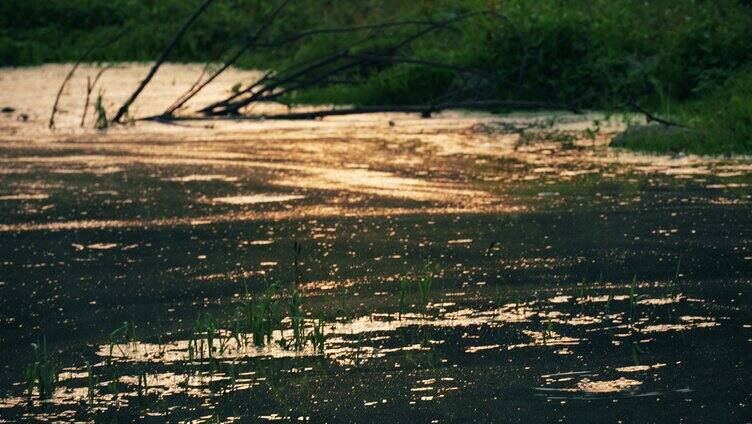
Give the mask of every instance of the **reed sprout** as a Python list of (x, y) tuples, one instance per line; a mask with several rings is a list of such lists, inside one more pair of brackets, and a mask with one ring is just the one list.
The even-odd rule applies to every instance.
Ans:
[(431, 264), (429, 261), (424, 268), (423, 272), (416, 278), (418, 287), (420, 293), (422, 304), (427, 305), (430, 299), (431, 288), (433, 284), (434, 279)]
[(400, 279), (399, 300), (399, 304), (398, 308), (399, 318), (401, 319), (405, 309), (407, 296), (409, 296), (410, 288), (410, 280), (408, 276), (404, 276)]
[(48, 353), (47, 349), (46, 336), (40, 342), (32, 344), (33, 350), (34, 362), (27, 365), (26, 372), (26, 381), (28, 396), (32, 397), (35, 386), (41, 399), (47, 399), (52, 397), (59, 378), (58, 369), (52, 358)]
[(633, 278), (632, 282), (630, 286), (629, 299), (629, 321), (631, 325), (634, 325), (634, 314), (636, 307), (636, 297), (637, 277), (636, 273)]
[(313, 327), (308, 337), (315, 349), (321, 352), (325, 351), (324, 350), (324, 346), (326, 337), (324, 329), (325, 323), (324, 317), (320, 315), (318, 319), (313, 322)]

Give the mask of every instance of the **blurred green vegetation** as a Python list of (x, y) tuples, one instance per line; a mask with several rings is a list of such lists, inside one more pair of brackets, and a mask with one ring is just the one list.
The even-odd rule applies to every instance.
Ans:
[(689, 152), (707, 155), (742, 154), (752, 153), (752, 67), (748, 67), (729, 79), (714, 90), (698, 99), (665, 105), (665, 114), (688, 127), (666, 130), (626, 132), (624, 136), (625, 146), (634, 150), (656, 153), (670, 153)]
[[(406, 104), (428, 102), (454, 92), (454, 97), (486, 96), (494, 99), (575, 102), (582, 107), (616, 109), (629, 100), (698, 128), (690, 140), (669, 140), (671, 149), (660, 149), (656, 140), (644, 140), (634, 144), (648, 150), (686, 149), (701, 152), (750, 151), (749, 94), (752, 60), (752, 1), (746, 0), (378, 0), (293, 0), (268, 32), (267, 40), (280, 39), (305, 29), (338, 27), (408, 19), (440, 20), (471, 11), (495, 10), (495, 14), (465, 20), (419, 39), (399, 51), (398, 55), (479, 69), (493, 76), (492, 84), (453, 71), (414, 64), (373, 64), (355, 67), (340, 77), (362, 83), (318, 85), (284, 98), (288, 102), (322, 102), (360, 104)], [(150, 61), (158, 54), (184, 20), (198, 4), (200, 0), (85, 0), (9, 1), (0, 1), (0, 65), (17, 66), (76, 60), (90, 45), (109, 37), (125, 25), (130, 31), (111, 47), (93, 52), (92, 61)], [(171, 61), (220, 61), (253, 31), (276, 2), (265, 0), (217, 0), (175, 49)], [(371, 32), (320, 35), (282, 46), (253, 49), (238, 62), (238, 66), (276, 69), (354, 44), (353, 52), (373, 52), (402, 39), (416, 28), (400, 28)]]

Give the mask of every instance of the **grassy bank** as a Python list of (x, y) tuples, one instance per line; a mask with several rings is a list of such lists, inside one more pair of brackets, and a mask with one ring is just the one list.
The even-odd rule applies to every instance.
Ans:
[(681, 103), (667, 104), (662, 108), (667, 116), (684, 126), (684, 128), (663, 128), (657, 127), (647, 131), (629, 131), (624, 134), (624, 146), (635, 150), (656, 153), (667, 153), (688, 152), (711, 155), (738, 154), (752, 154), (752, 68), (746, 68), (701, 98)]
[[(311, 88), (284, 99), (290, 103), (325, 102), (360, 104), (405, 104), (426, 102), (452, 95), (455, 100), (481, 95), (499, 99), (574, 102), (583, 107), (614, 109), (629, 100), (687, 123), (698, 131), (661, 141), (656, 136), (628, 144), (635, 148), (662, 151), (678, 149), (706, 153), (748, 152), (751, 147), (743, 138), (750, 133), (749, 101), (735, 93), (749, 87), (749, 65), (752, 61), (752, 3), (745, 0), (700, 1), (696, 0), (613, 1), (601, 0), (443, 0), (406, 2), (398, 0), (294, 0), (268, 34), (272, 40), (308, 28), (334, 27), (408, 19), (440, 19), (475, 10), (493, 10), (495, 14), (463, 21), (414, 41), (399, 52), (402, 56), (478, 69), (494, 77), (490, 84), (447, 69), (437, 69), (415, 64), (379, 64), (353, 68), (338, 79), (362, 81), (357, 85), (333, 82)], [(57, 0), (54, 2), (0, 2), (0, 64), (13, 66), (75, 60), (87, 47), (127, 26), (130, 31), (113, 46), (95, 51), (92, 58), (98, 61), (151, 60), (158, 54), (185, 17), (196, 7), (198, 0), (133, 1), (129, 0)], [(178, 46), (171, 60), (184, 61), (219, 61), (259, 23), (272, 4), (257, 0), (217, 0)], [(373, 33), (322, 35), (272, 49), (256, 49), (237, 63), (244, 67), (280, 68), (294, 61), (302, 61), (360, 41), (352, 51), (373, 53), (415, 29), (399, 28)], [(714, 113), (721, 106), (721, 119)]]

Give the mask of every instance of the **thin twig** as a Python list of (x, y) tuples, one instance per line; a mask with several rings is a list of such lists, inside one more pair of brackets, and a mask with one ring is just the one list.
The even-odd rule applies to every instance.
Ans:
[(661, 124), (665, 126), (672, 127), (687, 128), (687, 126), (682, 124), (667, 120), (656, 116), (644, 109), (634, 102), (628, 102), (622, 106), (628, 106), (635, 111), (640, 113), (644, 115), (648, 123), (651, 122), (656, 122)]
[(406, 64), (413, 64), (439, 68), (444, 68), (458, 72), (472, 74), (487, 79), (495, 79), (494, 75), (489, 74), (477, 69), (468, 68), (439, 62), (418, 59), (406, 58), (401, 58), (389, 56), (384, 56), (365, 54), (353, 54), (349, 56), (367, 62), (399, 63)]
[(349, 33), (363, 31), (405, 26), (436, 25), (437, 21), (407, 20), (405, 21), (398, 21), (348, 27), (338, 28), (328, 28), (314, 29), (291, 35), (280, 40), (263, 43), (258, 43), (254, 45), (255, 47), (266, 48), (277, 47), (297, 41), (301, 39), (317, 35), (334, 34)]
[(201, 72), (197, 78), (191, 86), (173, 102), (163, 114), (170, 114), (181, 107), (184, 102), (187, 101), (186, 97), (190, 95), (203, 81), (204, 77), (206, 74), (211, 63), (206, 63)]
[(89, 77), (87, 77), (87, 90), (84, 108), (80, 124), (80, 128), (84, 127), (90, 101), (90, 95), (103, 73), (109, 69), (110, 69), (115, 65), (109, 64), (108, 65), (99, 70), (95, 77), (93, 83)]
[(126, 33), (127, 30), (124, 26), (119, 32), (111, 38), (100, 44), (93, 44), (77, 61), (69, 72), (59, 88), (52, 110), (48, 126), (50, 129), (54, 128), (55, 121), (54, 119), (57, 112), (60, 99), (66, 86), (71, 79), (78, 68), (89, 56), (94, 51), (97, 49), (106, 47), (117, 41), (119, 39)]
[[(273, 93), (277, 88), (285, 84), (293, 83), (297, 80), (306, 76), (310, 73), (347, 58), (350, 54), (348, 49), (344, 49), (338, 52), (327, 55), (315, 62), (284, 77), (277, 79), (270, 84), (264, 85), (262, 89), (242, 100), (232, 101), (242, 95), (249, 93), (257, 84), (218, 102), (204, 108), (200, 112), (207, 114), (218, 114), (222, 115), (237, 114), (240, 109), (256, 101), (266, 101), (270, 99), (279, 97), (282, 93)], [(445, 28), (458, 21), (485, 14), (485, 12), (470, 12), (432, 24), (430, 26), (408, 36), (397, 43), (381, 50), (375, 56), (387, 57), (393, 54), (398, 50), (430, 32)], [(364, 61), (351, 61), (327, 72), (323, 75), (312, 80), (327, 78), (338, 72), (353, 68)], [(311, 84), (303, 84), (297, 83), (293, 90), (298, 90)], [(291, 88), (283, 92), (293, 91)]]

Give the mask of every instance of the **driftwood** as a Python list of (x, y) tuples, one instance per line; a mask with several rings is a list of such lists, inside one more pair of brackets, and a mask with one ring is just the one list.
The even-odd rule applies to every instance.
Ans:
[(159, 68), (165, 61), (179, 41), (195, 21), (211, 4), (215, 0), (205, 0), (184, 23), (167, 46), (162, 52), (154, 64), (145, 78), (131, 95), (119, 109), (111, 122), (120, 122), (123, 117), (127, 114), (129, 108), (153, 77)]
[(53, 105), (48, 125), (50, 129), (54, 129), (55, 120), (55, 116), (58, 110), (59, 101), (66, 86), (73, 76), (78, 68), (95, 50), (109, 46), (121, 38), (126, 32), (126, 28), (122, 28), (120, 32), (119, 32), (111, 38), (101, 43), (96, 43), (89, 47), (73, 66), (62, 83), (57, 93), (55, 101)]
[(429, 117), (433, 114), (445, 110), (457, 109), (478, 110), (489, 110), (501, 108), (530, 109), (565, 110), (580, 113), (578, 109), (571, 105), (545, 102), (529, 101), (481, 100), (477, 101), (451, 102), (431, 105), (394, 105), (366, 106), (305, 112), (295, 112), (279, 114), (261, 115), (232, 115), (220, 116), (216, 115), (202, 116), (168, 116), (160, 115), (143, 118), (140, 120), (161, 122), (218, 120), (226, 119), (235, 120), (307, 120), (318, 119), (330, 116), (341, 116), (350, 115), (394, 112), (399, 113), (417, 113), (424, 117)]

